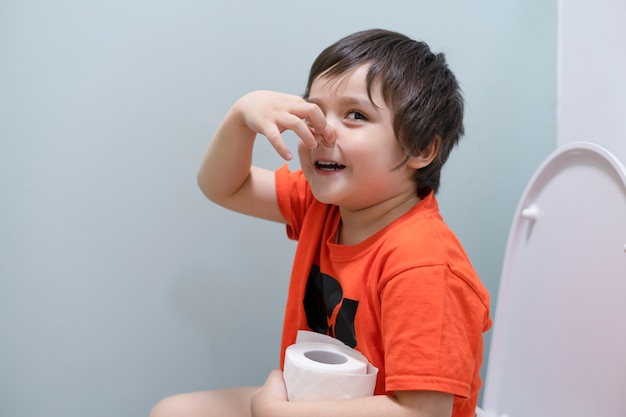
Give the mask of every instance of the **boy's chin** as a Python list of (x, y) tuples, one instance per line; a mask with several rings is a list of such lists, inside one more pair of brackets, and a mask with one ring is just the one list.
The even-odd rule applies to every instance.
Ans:
[(321, 195), (314, 193), (312, 193), (315, 199), (319, 202), (324, 204), (328, 204), (330, 205), (334, 204), (333, 200), (332, 199), (327, 197), (328, 196)]
[(326, 193), (317, 191), (312, 186), (311, 190), (314, 198), (321, 203), (326, 204), (333, 205), (331, 204), (336, 204), (336, 199)]

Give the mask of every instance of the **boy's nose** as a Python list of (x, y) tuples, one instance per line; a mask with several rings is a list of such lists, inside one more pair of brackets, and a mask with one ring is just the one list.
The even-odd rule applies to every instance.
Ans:
[(334, 146), (335, 142), (335, 140), (336, 139), (332, 138), (327, 139), (326, 136), (322, 135), (320, 135), (320, 143), (325, 146), (330, 147)]
[(329, 121), (327, 119), (327, 123), (325, 127), (322, 131), (318, 133), (320, 137), (320, 143), (324, 145), (325, 146), (330, 147), (334, 146), (336, 139), (336, 135), (335, 130), (331, 125)]

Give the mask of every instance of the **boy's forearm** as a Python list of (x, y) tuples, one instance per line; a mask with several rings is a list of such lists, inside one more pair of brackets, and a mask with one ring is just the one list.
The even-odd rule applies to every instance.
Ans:
[(242, 187), (250, 173), (252, 158), (252, 150), (256, 134), (240, 121), (240, 117), (235, 106), (233, 107), (224, 118), (210, 142), (204, 154), (198, 174), (198, 183), (203, 193), (211, 200), (221, 205)]
[(313, 401), (291, 402), (287, 401), (286, 389), (282, 377), (282, 372), (276, 370), (271, 372), (263, 386), (252, 395), (251, 402), (251, 409), (253, 417), (365, 417), (451, 417), (454, 398), (452, 394), (430, 391), (398, 391), (394, 397), (381, 395), (352, 399), (329, 401)]
[(285, 403), (271, 414), (272, 417), (290, 417), (294, 416), (303, 417), (376, 417), (382, 416), (389, 417), (450, 417), (452, 410), (452, 401), (449, 401), (449, 408), (446, 402), (434, 404), (433, 403), (420, 405), (404, 403), (393, 397), (382, 395), (355, 399), (332, 401), (315, 401), (289, 402)]
[(284, 408), (272, 417), (286, 417), (290, 416), (309, 417), (331, 417), (335, 416), (348, 417), (368, 417), (373, 416), (400, 417), (398, 405), (393, 398), (385, 396), (375, 396), (363, 398), (334, 401), (314, 401), (292, 402), (284, 403)]

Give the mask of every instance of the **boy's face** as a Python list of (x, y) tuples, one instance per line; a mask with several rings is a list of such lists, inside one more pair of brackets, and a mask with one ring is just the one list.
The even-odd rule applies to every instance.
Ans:
[(323, 75), (314, 80), (310, 88), (309, 101), (318, 105), (325, 114), (327, 122), (334, 131), (336, 140), (331, 145), (320, 139), (319, 145), (315, 150), (308, 149), (301, 141), (298, 149), (301, 167), (312, 189), (313, 194), (319, 201), (353, 210), (359, 210), (373, 206), (402, 195), (415, 194), (414, 169), (404, 163), (406, 156), (398, 144), (393, 127), (393, 112), (384, 101), (379, 83), (374, 84), (371, 93), (372, 102), (368, 97), (366, 78), (369, 67), (364, 65), (333, 79), (326, 79)]

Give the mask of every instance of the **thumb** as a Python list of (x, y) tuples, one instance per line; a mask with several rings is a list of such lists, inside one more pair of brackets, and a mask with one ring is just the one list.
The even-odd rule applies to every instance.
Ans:
[(282, 391), (286, 394), (286, 389), (283, 377), (282, 371), (275, 369), (270, 372), (268, 376), (264, 385), (270, 388), (276, 392)]

